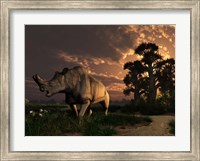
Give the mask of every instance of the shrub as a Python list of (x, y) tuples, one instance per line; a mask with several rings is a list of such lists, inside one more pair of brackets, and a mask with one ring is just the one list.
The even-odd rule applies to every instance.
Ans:
[(145, 105), (140, 107), (141, 109), (140, 110), (142, 114), (147, 115), (160, 115), (166, 113), (166, 110), (164, 106), (160, 104), (148, 104), (146, 103)]
[(174, 91), (173, 94), (168, 93), (170, 92), (167, 92), (163, 93), (164, 94), (158, 96), (157, 101), (158, 103), (165, 107), (166, 111), (166, 112), (171, 113), (175, 113), (175, 95)]

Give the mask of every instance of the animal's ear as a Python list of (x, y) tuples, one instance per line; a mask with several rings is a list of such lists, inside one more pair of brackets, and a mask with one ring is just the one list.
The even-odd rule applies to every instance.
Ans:
[(61, 73), (63, 74), (63, 75), (67, 73), (69, 69), (68, 68), (64, 68)]

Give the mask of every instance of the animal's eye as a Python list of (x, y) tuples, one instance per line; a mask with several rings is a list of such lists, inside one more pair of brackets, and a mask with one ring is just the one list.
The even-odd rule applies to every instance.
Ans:
[(42, 91), (46, 90), (46, 87), (44, 86), (40, 86), (40, 88)]

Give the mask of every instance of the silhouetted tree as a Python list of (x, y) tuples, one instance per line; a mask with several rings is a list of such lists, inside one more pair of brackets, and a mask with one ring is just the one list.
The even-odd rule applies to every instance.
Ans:
[(171, 59), (168, 59), (163, 61), (159, 63), (160, 72), (157, 73), (158, 81), (159, 79), (159, 89), (162, 93), (167, 92), (171, 94), (172, 95), (175, 89), (175, 61), (172, 57)]
[(159, 53), (158, 51), (158, 47), (156, 44), (150, 43), (141, 43), (135, 50), (135, 54), (142, 56), (141, 62), (144, 66), (146, 73), (146, 79), (147, 79), (149, 83), (147, 88), (148, 90), (148, 100), (151, 104), (152, 103), (154, 102), (156, 98), (156, 94), (158, 86), (157, 83), (158, 79), (157, 76), (157, 72), (159, 72), (159, 69), (158, 71), (157, 66), (158, 62), (162, 61), (162, 57)]
[(159, 89), (162, 94), (165, 98), (165, 102), (166, 102), (168, 107), (169, 105), (171, 108), (175, 107), (175, 60), (173, 58), (165, 60), (160, 63), (160, 72), (158, 73), (159, 85)]
[(134, 93), (134, 100), (135, 104), (138, 104), (140, 99), (140, 95), (141, 95), (145, 92), (144, 87), (144, 82), (143, 84), (144, 78), (143, 79), (142, 74), (144, 71), (144, 67), (141, 63), (140, 61), (136, 61), (132, 62), (127, 62), (124, 66), (124, 70), (127, 69), (129, 70), (128, 75), (127, 73), (124, 79), (124, 83), (125, 83), (127, 87), (124, 91), (125, 96), (126, 95), (129, 95), (131, 92)]
[(167, 92), (171, 94), (169, 95), (173, 95), (175, 86), (175, 61), (176, 60), (172, 59), (163, 60), (161, 55), (159, 54), (158, 47), (156, 44), (150, 43), (141, 43), (135, 50), (135, 54), (142, 56), (141, 60), (137, 60), (133, 62), (128, 62), (124, 65), (124, 69), (128, 69), (128, 74), (125, 76), (124, 81), (127, 87), (124, 91), (124, 95), (129, 95), (131, 92), (134, 93), (134, 102), (137, 104), (140, 99), (141, 95), (146, 96), (148, 102), (150, 103), (154, 103), (156, 99), (157, 91), (158, 88), (162, 93)]

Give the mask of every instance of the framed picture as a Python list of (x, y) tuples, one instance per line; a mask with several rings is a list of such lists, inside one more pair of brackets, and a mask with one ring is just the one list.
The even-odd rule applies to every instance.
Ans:
[(1, 1), (1, 130), (1, 160), (186, 160), (199, 160), (199, 64), (199, 1), (66, 1), (22, 1)]

